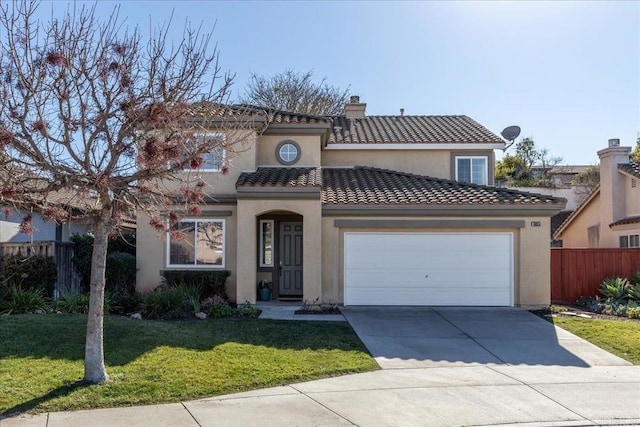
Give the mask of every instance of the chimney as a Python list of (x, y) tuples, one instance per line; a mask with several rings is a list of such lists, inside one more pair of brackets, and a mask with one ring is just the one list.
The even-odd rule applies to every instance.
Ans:
[(366, 103), (360, 103), (360, 97), (355, 95), (350, 97), (349, 103), (346, 104), (344, 108), (343, 113), (348, 119), (353, 119), (364, 118), (365, 116)]
[(405, 110), (404, 108), (400, 108), (400, 116), (404, 116), (404, 112)]
[(609, 225), (614, 222), (624, 217), (626, 209), (625, 202), (625, 183), (624, 178), (619, 172), (618, 165), (631, 162), (629, 156), (632, 147), (620, 147), (620, 139), (609, 139), (607, 148), (601, 150), (597, 153), (600, 159), (600, 242), (599, 247), (618, 247), (618, 242), (616, 236), (609, 232)]

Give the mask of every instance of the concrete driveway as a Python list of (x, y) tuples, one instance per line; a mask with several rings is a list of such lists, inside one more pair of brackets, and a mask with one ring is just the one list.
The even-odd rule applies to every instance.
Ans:
[(195, 401), (164, 405), (53, 413), (0, 420), (0, 427), (145, 426), (326, 426), (545, 426), (640, 425), (640, 366), (634, 366), (522, 310), (512, 309), (400, 308), (359, 307), (345, 309), (344, 314), (383, 369), (373, 372), (338, 377)]
[(480, 365), (514, 365), (587, 367), (592, 366), (623, 366), (629, 363), (572, 334), (557, 327), (525, 310), (513, 308), (461, 308), (395, 307), (345, 307), (342, 312), (382, 369), (459, 366)]

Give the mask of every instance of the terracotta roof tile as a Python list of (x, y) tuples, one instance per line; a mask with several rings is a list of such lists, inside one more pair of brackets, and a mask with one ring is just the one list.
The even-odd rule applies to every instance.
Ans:
[(618, 167), (621, 170), (629, 174), (637, 177), (640, 178), (640, 161), (633, 161), (627, 164), (619, 164)]
[(333, 127), (328, 143), (347, 143), (351, 144), (368, 143), (505, 143), (502, 139), (469, 117), (462, 115), (453, 115), (449, 116), (367, 116), (363, 118), (349, 119), (344, 116), (337, 116), (333, 118)]
[(536, 205), (563, 204), (564, 200), (549, 196), (501, 188), (490, 187), (368, 167), (342, 168), (290, 168), (262, 167), (253, 172), (243, 172), (236, 183), (236, 187), (322, 187), (322, 202), (326, 205)]
[(254, 172), (245, 172), (241, 174), (236, 183), (236, 187), (320, 187), (322, 182), (321, 172), (319, 168), (300, 168), (260, 167)]
[(368, 167), (343, 168), (323, 168), (323, 183), (322, 200), (324, 204), (341, 205), (373, 204), (380, 205), (485, 205), (518, 204), (522, 205), (547, 204), (562, 204), (564, 200), (545, 195), (521, 192), (514, 190), (484, 186)]

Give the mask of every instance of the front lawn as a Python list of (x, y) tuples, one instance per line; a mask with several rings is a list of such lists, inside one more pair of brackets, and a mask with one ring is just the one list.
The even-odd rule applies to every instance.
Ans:
[(113, 316), (105, 318), (105, 360), (111, 381), (105, 384), (86, 386), (82, 382), (86, 315), (14, 315), (0, 317), (0, 414), (19, 412), (40, 412), (162, 403), (201, 398), (357, 372), (375, 370), (377, 366), (349, 325), (341, 322), (304, 322), (236, 319), (169, 322), (138, 320)]
[(571, 317), (554, 317), (552, 320), (554, 324), (632, 363), (636, 365), (640, 365), (640, 322), (636, 321), (600, 319), (587, 319)]

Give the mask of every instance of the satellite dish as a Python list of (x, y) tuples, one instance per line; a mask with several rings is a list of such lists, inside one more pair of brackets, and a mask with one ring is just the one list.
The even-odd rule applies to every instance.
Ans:
[(522, 129), (518, 126), (512, 125), (514, 126), (509, 126), (504, 129), (501, 133), (502, 137), (508, 141), (510, 141), (510, 142), (505, 148), (505, 150), (509, 148), (520, 134), (521, 130)]

